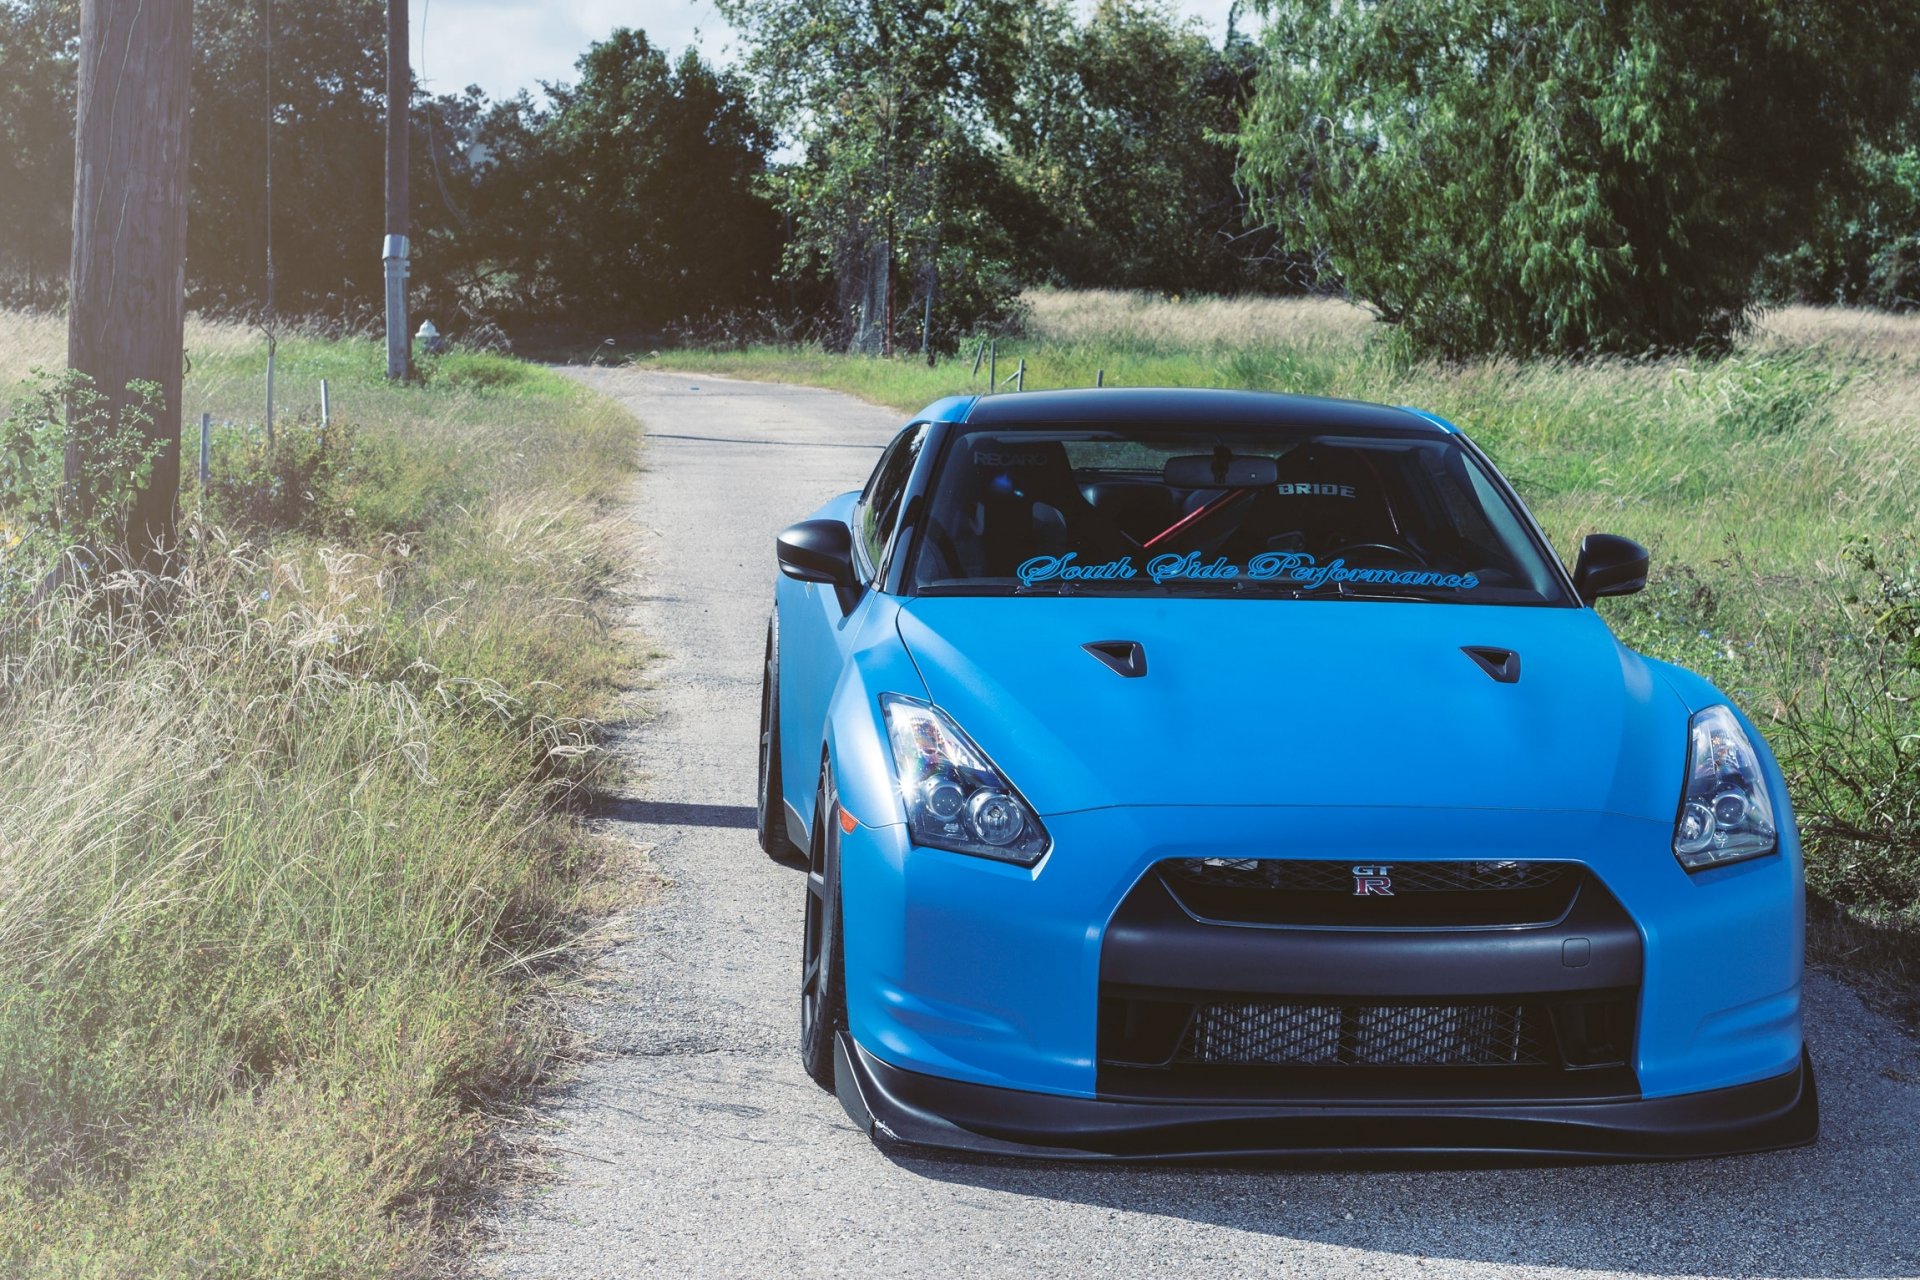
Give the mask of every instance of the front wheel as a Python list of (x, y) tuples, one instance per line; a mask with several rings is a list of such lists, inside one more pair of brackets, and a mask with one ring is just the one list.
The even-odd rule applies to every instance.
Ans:
[(810, 845), (804, 930), (801, 994), (801, 1058), (806, 1071), (820, 1086), (832, 1092), (835, 1084), (835, 1041), (846, 1022), (840, 881), (838, 803), (829, 768), (823, 766)]

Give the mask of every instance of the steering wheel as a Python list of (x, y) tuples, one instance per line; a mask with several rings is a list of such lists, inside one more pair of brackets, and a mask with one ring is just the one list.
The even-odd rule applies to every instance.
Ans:
[(1333, 550), (1329, 553), (1332, 558), (1340, 558), (1354, 552), (1366, 550), (1384, 552), (1391, 556), (1415, 563), (1425, 563), (1424, 558), (1409, 549), (1400, 545), (1383, 542), (1366, 541), (1347, 544)]

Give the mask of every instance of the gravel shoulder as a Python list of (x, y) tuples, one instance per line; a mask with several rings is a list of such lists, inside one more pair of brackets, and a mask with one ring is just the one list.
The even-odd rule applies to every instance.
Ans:
[(1920, 1050), (1831, 976), (1809, 979), (1809, 1029), (1824, 1111), (1824, 1136), (1814, 1149), (1709, 1162), (1572, 1167), (1318, 1169), (1060, 1166), (937, 1158), (877, 1148), (801, 1070), (796, 1049), (801, 872), (769, 861), (753, 841), (753, 801), (761, 653), (771, 589), (773, 535), (832, 495), (861, 485), (898, 416), (825, 390), (641, 371), (594, 369), (575, 376), (625, 404), (649, 425), (648, 467), (637, 488), (634, 553), (642, 571), (628, 620), (664, 657), (650, 669), (652, 720), (622, 743), (635, 768), (631, 792), (611, 802), (608, 827), (651, 853), (667, 884), (626, 922), (632, 938), (607, 958), (600, 983), (574, 1014), (598, 1054), (544, 1110), (554, 1148), (552, 1181), (502, 1209), (483, 1269), (500, 1277), (581, 1280), (648, 1276), (1095, 1275), (1920, 1277)]

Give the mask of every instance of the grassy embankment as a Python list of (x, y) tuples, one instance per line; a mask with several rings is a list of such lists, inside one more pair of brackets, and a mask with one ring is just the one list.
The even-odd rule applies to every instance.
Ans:
[[(1764, 723), (1787, 768), (1809, 843), (1809, 880), (1831, 909), (1818, 912), (1822, 954), (1847, 958), (1909, 1002), (1920, 988), (1920, 543), (1920, 318), (1808, 309), (1781, 311), (1727, 359), (1576, 364), (1487, 361), (1452, 367), (1405, 362), (1364, 311), (1334, 301), (1160, 301), (1122, 294), (1036, 294), (1026, 338), (999, 344), (1000, 375), (1028, 360), (1028, 389), (1091, 385), (1103, 369), (1110, 384), (1248, 387), (1421, 405), (1465, 426), (1511, 476), (1564, 552), (1590, 531), (1616, 531), (1648, 544), (1657, 560), (1649, 593), (1602, 607), (1635, 648), (1703, 670)], [(923, 360), (836, 357), (811, 348), (757, 348), (744, 351), (671, 351), (641, 362), (667, 368), (827, 385), (909, 412), (940, 396), (984, 390), (969, 353), (930, 370)]]
[[(239, 432), (222, 433), (213, 493), (188, 492), (192, 566), (163, 623), (147, 626), (81, 603), (0, 636), (0, 1269), (5, 1276), (346, 1276), (423, 1274), (451, 1247), (436, 1208), (475, 1190), (489, 1111), (540, 1076), (557, 1042), (540, 1000), (600, 891), (595, 854), (565, 802), (600, 767), (593, 717), (606, 709), (620, 662), (603, 603), (613, 563), (603, 508), (635, 461), (638, 427), (623, 412), (544, 371), (503, 359), (458, 354), (437, 363), (425, 388), (389, 389), (373, 343), (292, 339), (280, 347), (281, 446), (271, 458)], [(194, 325), (186, 412), (256, 422), (264, 353), (248, 331)], [(64, 355), (61, 323), (0, 313), (0, 385)], [(314, 425), (319, 377), (333, 385), (336, 429), (323, 446)]]

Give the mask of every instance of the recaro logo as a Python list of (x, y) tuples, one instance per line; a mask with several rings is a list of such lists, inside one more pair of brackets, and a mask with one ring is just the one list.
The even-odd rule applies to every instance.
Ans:
[(1363, 866), (1353, 866), (1352, 873), (1355, 881), (1354, 896), (1393, 896), (1391, 873), (1392, 866)]

